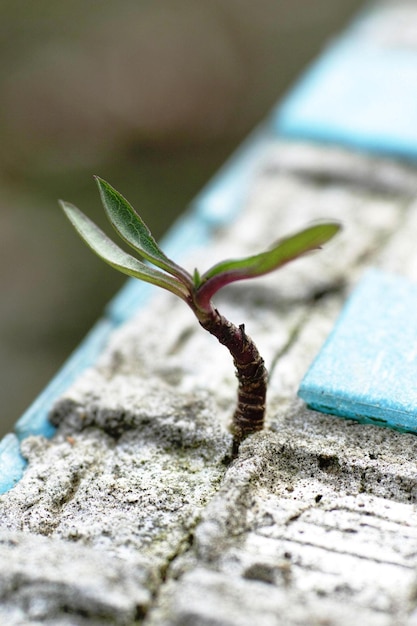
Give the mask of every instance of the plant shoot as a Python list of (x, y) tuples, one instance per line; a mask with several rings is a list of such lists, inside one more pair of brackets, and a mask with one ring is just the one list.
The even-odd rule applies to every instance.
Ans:
[(333, 237), (340, 229), (340, 224), (333, 222), (314, 224), (290, 236), (281, 239), (265, 252), (244, 258), (221, 261), (203, 273), (196, 270), (191, 274), (165, 255), (156, 242), (149, 229), (127, 200), (109, 184), (100, 178), (96, 177), (101, 199), (108, 218), (118, 234), (140, 257), (132, 256), (117, 245), (76, 207), (69, 203), (61, 201), (62, 208), (79, 234), (95, 253), (111, 266), (121, 272), (165, 289), (182, 299), (191, 309), (202, 327), (217, 338), (229, 351), (233, 359), (238, 380), (238, 397), (231, 428), (236, 453), (240, 443), (246, 436), (263, 428), (268, 374), (264, 362), (251, 338), (246, 334), (244, 324), (236, 326), (222, 316), (212, 302), (212, 298), (220, 289), (233, 282), (256, 278), (276, 270), (291, 261), (311, 251), (319, 248)]

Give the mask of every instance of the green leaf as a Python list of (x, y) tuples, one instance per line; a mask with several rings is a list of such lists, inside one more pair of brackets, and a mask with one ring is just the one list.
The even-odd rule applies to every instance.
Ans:
[(196, 290), (201, 284), (201, 278), (199, 272), (197, 268), (194, 269), (193, 278), (193, 286)]
[(99, 177), (95, 177), (97, 183), (104, 208), (111, 223), (120, 236), (134, 249), (143, 257), (150, 262), (176, 277), (188, 286), (192, 286), (192, 278), (186, 271), (165, 255), (156, 242), (147, 226), (126, 199), (108, 183)]
[(340, 224), (332, 222), (313, 225), (295, 234), (279, 240), (270, 250), (256, 255), (240, 259), (228, 260), (215, 265), (201, 276), (201, 285), (198, 292), (204, 302), (223, 286), (235, 281), (257, 277), (273, 271), (285, 264), (315, 249), (319, 248), (337, 234), (341, 228)]
[(81, 237), (98, 256), (114, 268), (123, 273), (153, 284), (166, 289), (170, 291), (186, 301), (190, 291), (178, 280), (162, 272), (147, 265), (124, 251), (120, 248), (86, 216), (78, 209), (73, 205), (64, 201), (60, 201), (61, 206), (68, 218), (75, 228)]

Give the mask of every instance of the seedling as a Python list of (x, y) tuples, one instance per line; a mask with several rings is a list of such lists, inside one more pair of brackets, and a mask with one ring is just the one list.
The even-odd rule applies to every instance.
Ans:
[(251, 338), (246, 334), (244, 324), (236, 326), (222, 316), (212, 302), (213, 296), (223, 287), (236, 281), (258, 277), (271, 272), (306, 253), (320, 247), (334, 236), (340, 229), (340, 225), (333, 222), (314, 224), (291, 236), (281, 239), (265, 252), (244, 258), (222, 261), (201, 274), (195, 269), (193, 275), (166, 256), (156, 242), (147, 226), (123, 196), (102, 179), (96, 177), (101, 199), (108, 218), (121, 238), (136, 251), (146, 263), (127, 253), (118, 246), (87, 217), (72, 204), (61, 201), (62, 207), (78, 233), (97, 255), (110, 265), (121, 272), (166, 289), (180, 298), (190, 307), (202, 327), (217, 338), (220, 343), (227, 347), (233, 358), (238, 380), (238, 397), (231, 428), (234, 440), (234, 452), (237, 452), (240, 443), (246, 436), (263, 428), (264, 422), (267, 381), (267, 372), (264, 362)]

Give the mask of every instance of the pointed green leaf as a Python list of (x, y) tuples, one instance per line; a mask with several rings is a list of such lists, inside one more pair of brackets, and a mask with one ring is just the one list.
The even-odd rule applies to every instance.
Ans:
[(104, 208), (110, 221), (115, 229), (122, 238), (145, 259), (169, 273), (175, 276), (189, 286), (192, 285), (192, 278), (186, 271), (165, 255), (156, 242), (147, 226), (133, 208), (123, 196), (108, 183), (99, 177), (95, 177), (97, 183)]
[(313, 225), (295, 234), (279, 240), (270, 250), (256, 255), (240, 259), (225, 261), (215, 265), (201, 276), (201, 285), (198, 291), (204, 301), (211, 297), (214, 293), (227, 284), (240, 280), (258, 277), (273, 271), (308, 252), (320, 247), (338, 233), (341, 227), (338, 223), (330, 222)]
[(185, 286), (179, 280), (149, 266), (135, 258), (121, 249), (85, 215), (73, 205), (63, 201), (59, 201), (66, 215), (81, 237), (98, 256), (114, 268), (123, 273), (153, 284), (166, 289), (170, 291), (182, 299), (186, 300), (189, 292)]
[(199, 272), (197, 268), (194, 269), (193, 278), (193, 286), (196, 290), (201, 284), (201, 278)]

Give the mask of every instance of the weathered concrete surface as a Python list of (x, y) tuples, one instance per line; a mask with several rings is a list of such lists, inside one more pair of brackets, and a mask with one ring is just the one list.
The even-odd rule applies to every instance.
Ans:
[(415, 459), (417, 443), (414, 437), (341, 421), (315, 414), (295, 405), (283, 420), (272, 424), (276, 432), (257, 435), (244, 445), (239, 459), (228, 472), (219, 493), (207, 508), (196, 531), (193, 555), (176, 561), (175, 579), (165, 587), (150, 622), (154, 624), (268, 624), (409, 624), (408, 616), (415, 608), (417, 520), (415, 514), (415, 503), (417, 492)]
[[(370, 264), (399, 271), (417, 279), (417, 254), (414, 243), (415, 209), (409, 197), (417, 171), (361, 156), (367, 176), (352, 166), (356, 156), (324, 149), (306, 147), (305, 163), (312, 159), (315, 167), (292, 168), (294, 149), (303, 155), (303, 146), (278, 143), (269, 146), (241, 218), (230, 228), (220, 232), (210, 251), (202, 250), (187, 265), (204, 269), (221, 258), (258, 251), (275, 239), (317, 218), (337, 218), (345, 224), (343, 234), (323, 250), (253, 284), (239, 284), (219, 294), (218, 308), (235, 323), (244, 322), (248, 333), (254, 337), (270, 371), (267, 430), (246, 440), (233, 464), (228, 457), (231, 441), (227, 428), (237, 390), (231, 359), (223, 347), (201, 329), (183, 303), (162, 292), (147, 308), (117, 332), (97, 366), (85, 374), (57, 404), (51, 418), (60, 427), (54, 440), (27, 439), (21, 447), (30, 464), (22, 481), (0, 500), (0, 624), (145, 624), (149, 626), (219, 626), (328, 624), (346, 626), (353, 624), (409, 626), (417, 622), (417, 470), (415, 437), (314, 413), (295, 400), (299, 381), (327, 335), (356, 280)], [(319, 155), (324, 163), (333, 161), (332, 176), (322, 178)], [(404, 181), (388, 188), (388, 180)], [(382, 168), (388, 174), (379, 182)]]
[(141, 615), (142, 611), (149, 603), (149, 592), (145, 587), (149, 582), (147, 573), (144, 569), (87, 547), (25, 533), (8, 532), (2, 531), (0, 535), (0, 556), (2, 567), (0, 590), (1, 601), (0, 614), (1, 624), (19, 624), (28, 622), (39, 624), (93, 624), (99, 626), (104, 623), (130, 624)]

